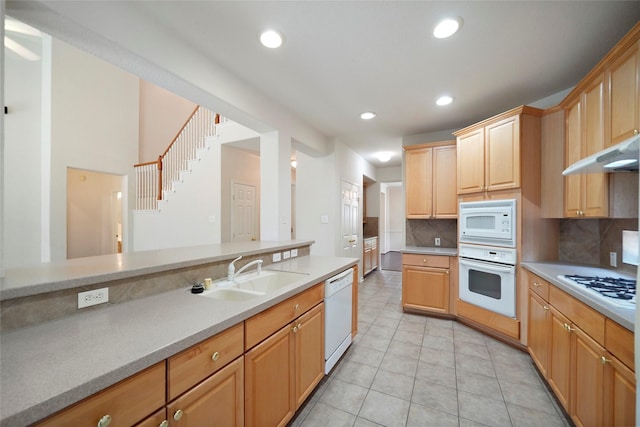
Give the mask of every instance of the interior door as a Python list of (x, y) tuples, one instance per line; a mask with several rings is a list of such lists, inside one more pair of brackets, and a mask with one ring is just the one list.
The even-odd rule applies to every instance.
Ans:
[(232, 182), (232, 192), (231, 230), (231, 241), (250, 241), (256, 239), (256, 227), (257, 219), (255, 194), (256, 190), (255, 186)]
[(357, 258), (362, 258), (358, 250), (358, 242), (359, 196), (358, 198), (359, 189), (358, 185), (346, 181), (342, 181), (342, 228), (341, 232), (342, 240), (342, 256)]

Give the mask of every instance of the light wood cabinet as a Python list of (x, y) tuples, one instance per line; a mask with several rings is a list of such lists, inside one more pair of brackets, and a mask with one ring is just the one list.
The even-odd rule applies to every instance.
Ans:
[[(604, 78), (601, 74), (591, 85), (587, 86), (582, 94), (571, 104), (566, 108), (565, 168), (581, 159), (598, 152), (604, 148)], [(608, 217), (608, 174), (600, 174), (578, 174), (565, 177), (565, 217)]]
[(634, 346), (632, 333), (611, 320), (606, 318), (581, 302), (535, 275), (529, 274), (528, 350), (530, 354), (561, 404), (567, 411), (577, 426), (635, 425), (635, 372), (619, 358), (632, 363)]
[(378, 239), (377, 237), (373, 237), (364, 239), (363, 244), (363, 274), (366, 275), (378, 267), (378, 247), (377, 243)]
[(303, 316), (286, 325), (245, 354), (245, 426), (284, 426), (293, 416), (296, 410), (322, 378), (324, 374), (324, 303), (320, 303)]
[(404, 147), (405, 153), (405, 185), (406, 217), (414, 219), (435, 218), (457, 218), (456, 175), (456, 152), (455, 141), (441, 142)]
[(520, 189), (524, 180), (539, 175), (539, 171), (534, 169), (538, 161), (532, 161), (540, 158), (538, 151), (535, 158), (523, 163), (524, 149), (530, 150), (539, 150), (540, 141), (540, 118), (542, 111), (536, 108), (521, 106), (454, 133), (457, 138), (457, 195), (506, 190)]
[(548, 303), (533, 291), (529, 289), (528, 310), (529, 315), (528, 322), (528, 342), (529, 352), (534, 362), (538, 367), (543, 376), (547, 376), (549, 351), (549, 342), (548, 338), (550, 333), (550, 309)]
[(213, 425), (221, 427), (244, 427), (244, 362), (243, 357), (239, 357), (210, 377), (167, 405), (169, 425), (176, 427), (197, 427), (207, 425)]
[(449, 257), (443, 256), (425, 256), (413, 254), (404, 254), (402, 270), (402, 304), (404, 309), (414, 310), (445, 314), (449, 314), (449, 295), (450, 291), (449, 268)]
[(104, 420), (102, 425), (107, 425), (105, 420), (110, 419), (112, 426), (129, 426), (138, 423), (164, 406), (165, 402), (165, 363), (162, 362), (126, 379), (91, 397), (37, 424), (45, 427), (60, 426), (101, 425), (99, 421)]
[(606, 145), (611, 146), (623, 141), (636, 133), (640, 130), (640, 41), (636, 43), (614, 60), (606, 72), (609, 88), (609, 107), (607, 116), (608, 132)]

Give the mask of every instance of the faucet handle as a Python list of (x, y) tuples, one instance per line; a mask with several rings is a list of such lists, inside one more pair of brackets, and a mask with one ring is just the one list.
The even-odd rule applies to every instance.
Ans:
[(228, 280), (233, 280), (235, 273), (235, 267), (234, 263), (242, 258), (242, 256), (239, 256), (230, 263), (228, 267)]

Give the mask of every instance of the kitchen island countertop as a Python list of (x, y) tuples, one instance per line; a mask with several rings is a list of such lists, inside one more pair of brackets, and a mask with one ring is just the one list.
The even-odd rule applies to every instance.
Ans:
[(265, 295), (244, 301), (221, 301), (190, 294), (188, 287), (126, 302), (61, 319), (5, 333), (0, 336), (0, 426), (25, 426), (48, 416), (208, 338), (356, 264), (358, 259), (320, 256), (306, 256), (271, 265), (267, 269), (303, 273), (298, 281)]
[(558, 262), (522, 262), (521, 266), (551, 283), (552, 284), (572, 296), (631, 331), (634, 331), (635, 319), (635, 309), (623, 308), (602, 301), (585, 290), (569, 285), (558, 279), (557, 275), (570, 275), (605, 276), (610, 275), (621, 276), (636, 280), (635, 276), (629, 273), (611, 270), (602, 267)]

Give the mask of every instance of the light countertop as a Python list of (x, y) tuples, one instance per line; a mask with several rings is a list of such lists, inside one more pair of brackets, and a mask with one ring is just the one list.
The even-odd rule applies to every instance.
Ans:
[(21, 426), (30, 424), (85, 398), (232, 326), (356, 264), (359, 260), (352, 258), (305, 256), (271, 265), (264, 269), (303, 273), (300, 280), (266, 295), (243, 301), (222, 301), (191, 294), (187, 288), (138, 299), (27, 328), (16, 330), (0, 335), (0, 426)]
[(402, 253), (412, 254), (431, 255), (453, 256), (457, 256), (458, 252), (457, 248), (435, 247), (408, 246), (401, 249)]
[(238, 242), (169, 249), (136, 252), (81, 258), (41, 264), (30, 267), (7, 269), (4, 277), (0, 278), (0, 301), (9, 299), (79, 287), (114, 280), (124, 279), (132, 277), (199, 265), (230, 259), (240, 255), (248, 256), (271, 251), (285, 250), (296, 247), (311, 245), (313, 241), (292, 240), (275, 242), (264, 241)]
[(625, 277), (634, 280), (637, 278), (631, 274), (595, 266), (588, 266), (576, 264), (556, 262), (522, 262), (521, 265), (528, 270), (546, 280), (555, 286), (576, 298), (597, 311), (613, 320), (631, 331), (634, 331), (635, 321), (635, 309), (631, 308), (624, 308), (609, 304), (594, 296), (589, 292), (567, 284), (556, 277), (559, 275), (580, 275)]

